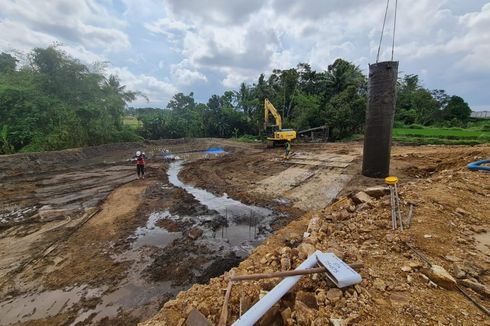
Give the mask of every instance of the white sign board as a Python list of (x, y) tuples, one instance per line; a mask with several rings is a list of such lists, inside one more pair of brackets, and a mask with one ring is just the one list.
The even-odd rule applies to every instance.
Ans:
[(340, 288), (342, 288), (359, 283), (362, 281), (361, 275), (359, 274), (343, 261), (334, 254), (332, 253), (317, 253), (317, 259), (320, 264), (327, 269), (327, 277), (335, 284)]

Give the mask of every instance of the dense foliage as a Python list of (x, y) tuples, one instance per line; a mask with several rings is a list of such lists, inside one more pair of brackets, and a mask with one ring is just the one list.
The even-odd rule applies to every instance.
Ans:
[(122, 121), (127, 103), (135, 99), (137, 93), (125, 90), (116, 76), (105, 77), (102, 73), (91, 70), (77, 60), (70, 57), (55, 47), (49, 47), (45, 49), (36, 48), (28, 55), (26, 63), (19, 67), (17, 59), (6, 53), (0, 53), (0, 153), (10, 153), (18, 151), (42, 151), (128, 140), (139, 139), (132, 131), (123, 126)]
[[(311, 69), (310, 65), (303, 63), (294, 68), (283, 70), (274, 70), (268, 78), (263, 74), (259, 76), (256, 83), (248, 84), (242, 83), (237, 91), (226, 91), (222, 96), (213, 95), (206, 104), (196, 103), (192, 93), (185, 95), (181, 93), (175, 95), (168, 105), (167, 110), (149, 109), (130, 110), (131, 114), (135, 114), (144, 123), (140, 131), (145, 138), (209, 137), (227, 137), (246, 134), (259, 135), (263, 132), (263, 99), (268, 98), (278, 110), (283, 118), (285, 127), (291, 127), (299, 130), (328, 125), (331, 140), (341, 139), (356, 133), (362, 133), (367, 102), (367, 79), (358, 67), (342, 59), (337, 59), (326, 71), (318, 72)], [(442, 90), (429, 91), (421, 86), (417, 75), (406, 75), (400, 79), (397, 86), (398, 92), (395, 118), (398, 125), (409, 125), (416, 124), (423, 125), (464, 126), (469, 118), (471, 111), (468, 105), (459, 96), (449, 96)]]
[[(54, 47), (43, 49), (37, 48), (32, 51), (23, 65), (19, 66), (16, 58), (6, 53), (0, 53), (0, 154), (21, 151), (50, 150), (120, 141), (136, 140), (139, 136), (149, 139), (192, 137), (236, 137), (246, 135), (262, 136), (263, 132), (264, 99), (268, 98), (283, 117), (284, 127), (299, 130), (328, 125), (331, 140), (338, 140), (362, 132), (367, 102), (367, 78), (358, 67), (342, 59), (336, 59), (324, 72), (313, 71), (309, 64), (301, 63), (295, 68), (274, 71), (267, 77), (262, 73), (254, 84), (242, 83), (237, 91), (227, 91), (222, 95), (212, 95), (206, 103), (198, 103), (192, 94), (175, 93), (165, 109), (151, 108), (134, 109), (126, 107), (139, 93), (126, 90), (115, 76), (106, 77), (98, 67), (90, 68)], [(398, 82), (397, 102), (395, 123), (399, 125), (415, 125), (466, 126), (471, 111), (466, 102), (458, 96), (450, 96), (442, 90), (430, 91), (421, 86), (417, 75), (405, 75)], [(135, 116), (141, 122), (132, 129), (122, 123), (124, 114)]]

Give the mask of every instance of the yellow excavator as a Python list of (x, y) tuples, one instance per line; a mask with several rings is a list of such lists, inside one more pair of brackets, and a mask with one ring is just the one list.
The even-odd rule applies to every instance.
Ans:
[[(266, 98), (264, 101), (264, 130), (266, 131), (268, 144), (269, 147), (273, 146), (282, 145), (287, 142), (289, 142), (296, 139), (296, 131), (292, 129), (282, 129), (282, 119), (280, 115), (276, 109), (270, 101)], [(271, 124), (269, 121), (269, 113), (271, 113), (275, 120), (275, 124)]]

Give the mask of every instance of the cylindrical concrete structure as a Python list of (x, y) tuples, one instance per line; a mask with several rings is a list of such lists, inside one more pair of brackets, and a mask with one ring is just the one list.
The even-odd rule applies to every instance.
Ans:
[(368, 96), (368, 106), (366, 114), (366, 119), (364, 139), (362, 174), (365, 176), (377, 178), (383, 178), (389, 175), (390, 156), (392, 137), (392, 129), (393, 125), (396, 101), (396, 85), (398, 69), (398, 61), (387, 61), (369, 65)]

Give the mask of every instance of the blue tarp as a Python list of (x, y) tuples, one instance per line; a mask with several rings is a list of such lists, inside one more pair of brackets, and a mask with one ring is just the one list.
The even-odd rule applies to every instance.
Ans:
[(206, 153), (213, 154), (218, 154), (225, 153), (224, 149), (219, 147), (210, 147), (206, 152)]

